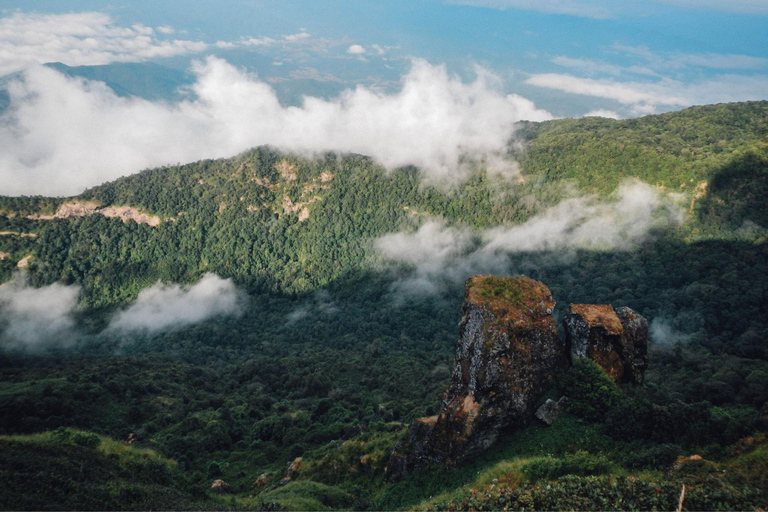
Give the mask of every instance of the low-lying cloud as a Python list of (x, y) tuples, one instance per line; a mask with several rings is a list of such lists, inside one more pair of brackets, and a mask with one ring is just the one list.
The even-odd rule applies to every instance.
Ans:
[(304, 320), (313, 316), (330, 317), (334, 316), (340, 312), (340, 308), (327, 290), (321, 289), (315, 292), (311, 297), (307, 299), (298, 307), (289, 313), (286, 317), (286, 325), (292, 326)]
[(674, 325), (673, 321), (665, 318), (656, 318), (651, 321), (649, 328), (649, 336), (651, 343), (656, 346), (668, 348), (674, 347), (675, 345), (688, 343), (692, 336), (679, 331)]
[(517, 271), (509, 267), (508, 254), (546, 251), (566, 257), (574, 250), (632, 250), (649, 237), (654, 229), (663, 229), (679, 224), (682, 219), (682, 211), (673, 198), (661, 195), (654, 187), (637, 181), (627, 181), (618, 188), (613, 200), (601, 201), (591, 196), (567, 199), (524, 223), (513, 226), (500, 226), (476, 233), (468, 228), (448, 226), (443, 220), (430, 220), (414, 232), (404, 232), (385, 235), (374, 242), (376, 249), (388, 259), (412, 266), (412, 273), (393, 284), (393, 290), (398, 297), (438, 294), (449, 284), (458, 284), (476, 273), (508, 273)]
[(283, 107), (273, 89), (266, 83), (218, 58), (211, 57), (194, 65), (197, 80), (191, 87), (193, 99), (176, 104), (156, 103), (137, 98), (120, 98), (103, 83), (68, 77), (40, 65), (24, 72), (24, 79), (10, 83), (11, 107), (0, 119), (0, 195), (38, 194), (69, 195), (80, 193), (84, 188), (150, 167), (209, 158), (229, 157), (253, 146), (268, 144), (292, 151), (311, 153), (332, 150), (370, 155), (389, 168), (412, 164), (423, 168), (428, 178), (437, 181), (461, 180), (469, 170), (462, 164), (466, 158), (501, 162), (518, 120), (542, 121), (553, 117), (526, 99), (498, 91), (498, 78), (480, 69), (476, 80), (469, 84), (447, 73), (446, 68), (415, 59), (398, 92), (388, 94), (361, 87), (346, 91), (333, 101), (307, 97), (301, 107)]
[(219, 316), (235, 315), (240, 314), (242, 298), (241, 294), (230, 279), (224, 279), (210, 273), (203, 276), (197, 284), (188, 287), (175, 284), (166, 284), (158, 283), (140, 292), (136, 302), (114, 316), (106, 331), (129, 333), (134, 332), (151, 335), (161, 332), (172, 331)]
[(25, 274), (19, 273), (14, 276), (12, 280), (0, 286), (0, 346), (13, 349), (34, 350), (54, 346), (66, 346), (72, 344), (75, 325), (74, 315), (77, 310), (78, 298), (81, 290), (79, 286), (56, 283), (39, 288), (29, 287)]

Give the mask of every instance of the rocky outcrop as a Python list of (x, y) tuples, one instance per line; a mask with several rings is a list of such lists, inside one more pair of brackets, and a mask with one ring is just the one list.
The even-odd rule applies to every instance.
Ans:
[(648, 334), (648, 323), (646, 319), (628, 307), (622, 307), (615, 310), (609, 305), (579, 305), (571, 304), (563, 322), (565, 328), (566, 344), (571, 359), (590, 358), (600, 365), (608, 375), (618, 382), (623, 383), (641, 384), (648, 364), (647, 344)]
[(230, 486), (224, 481), (220, 479), (216, 479), (211, 486), (211, 491), (221, 494), (226, 494), (231, 492)]
[(550, 426), (566, 409), (568, 401), (567, 397), (563, 396), (557, 401), (548, 398), (545, 403), (536, 410), (535, 417)]
[(266, 473), (262, 473), (254, 482), (253, 486), (257, 488), (261, 488), (265, 486), (266, 486), (268, 479), (267, 480), (267, 475)]
[(442, 401), (439, 414), (433, 417), (417, 419), (409, 428), (409, 441), (396, 447), (388, 468), (388, 478), (394, 481), (410, 470), (430, 462), (452, 465), (458, 464), (490, 447), (503, 431), (524, 427), (533, 417), (535, 409), (555, 371), (568, 363), (564, 347), (560, 342), (555, 321), (552, 315), (555, 303), (548, 288), (541, 283), (528, 278), (503, 278), (492, 276), (474, 276), (467, 281), (463, 314), (459, 329), (460, 336), (450, 386)]

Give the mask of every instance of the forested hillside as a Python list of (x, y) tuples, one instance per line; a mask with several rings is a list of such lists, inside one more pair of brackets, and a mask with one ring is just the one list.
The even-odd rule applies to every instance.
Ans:
[[(450, 186), (425, 181), (416, 167), (387, 171), (366, 156), (329, 154), (306, 157), (262, 146), (232, 158), (150, 169), (88, 190), (74, 198), (0, 197), (0, 281), (20, 294), (49, 289), (52, 309), (62, 308), (56, 334), (40, 335), (31, 312), (0, 289), (0, 434), (13, 437), (72, 427), (149, 448), (166, 457), (163, 482), (127, 482), (118, 464), (86, 446), (76, 460), (72, 433), (0, 440), (18, 452), (41, 442), (41, 455), (76, 465), (82, 456), (110, 466), (119, 493), (133, 484), (138, 489), (129, 507), (348, 508), (436, 507), (445, 509), (513, 506), (614, 508), (618, 502), (585, 501), (619, 475), (621, 499), (637, 508), (672, 507), (682, 483), (695, 486), (689, 507), (752, 508), (765, 505), (765, 432), (768, 427), (768, 244), (768, 101), (708, 106), (624, 121), (591, 118), (522, 124), (511, 150), (521, 169), (512, 179), (477, 167), (466, 181)], [(503, 441), (499, 450), (460, 470), (430, 470), (398, 484), (383, 484), (386, 460), (411, 418), (433, 414), (451, 370), (465, 278), (486, 271), (528, 276), (546, 283), (557, 301), (556, 316), (570, 303), (598, 303), (632, 307), (651, 321), (651, 360), (646, 384), (638, 390), (601, 385), (603, 409), (577, 408), (550, 428), (536, 425)], [(176, 324), (127, 328), (132, 306), (177, 284), (191, 286), (213, 275), (231, 280), (231, 289), (218, 282), (218, 301), (233, 299), (226, 312)], [(590, 397), (601, 377), (578, 368), (557, 383)], [(9, 508), (58, 508), (42, 490), (38, 501), (4, 501)], [(232, 500), (206, 495), (216, 478), (228, 482)], [(669, 479), (664, 475), (679, 456), (702, 455), (704, 463), (683, 464)], [(70, 508), (112, 508), (113, 501), (72, 503)], [(13, 489), (13, 473), (0, 471), (0, 484)], [(553, 231), (566, 218), (580, 215), (582, 222)], [(44, 489), (45, 473), (32, 471)]]

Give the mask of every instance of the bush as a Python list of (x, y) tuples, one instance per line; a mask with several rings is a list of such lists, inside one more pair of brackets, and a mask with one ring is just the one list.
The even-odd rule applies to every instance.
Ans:
[(624, 460), (624, 466), (630, 469), (666, 469), (675, 461), (677, 457), (683, 454), (683, 450), (679, 445), (673, 444), (661, 444), (659, 445), (654, 445), (644, 449), (634, 450), (627, 454)]
[(80, 432), (76, 433), (72, 436), (72, 441), (77, 445), (93, 449), (97, 448), (101, 443), (101, 438), (97, 434), (91, 433)]
[(609, 472), (612, 466), (610, 462), (604, 455), (594, 455), (584, 451), (578, 451), (572, 454), (567, 454), (562, 459), (548, 458), (536, 460), (523, 466), (522, 470), (528, 479), (533, 480), (545, 479), (552, 480), (556, 479), (562, 476), (571, 474), (584, 476), (597, 475)]
[(621, 393), (615, 382), (594, 361), (587, 359), (577, 359), (572, 366), (556, 380), (553, 387), (558, 394), (569, 397), (568, 413), (583, 419), (596, 422), (601, 421), (609, 410), (618, 403)]

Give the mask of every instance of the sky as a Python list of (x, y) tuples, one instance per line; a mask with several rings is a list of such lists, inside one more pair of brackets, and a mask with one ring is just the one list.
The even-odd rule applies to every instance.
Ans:
[[(8, 74), (9, 107), (0, 118), (0, 194), (70, 194), (142, 168), (203, 158), (224, 157), (262, 143), (309, 151), (336, 150), (366, 152), (392, 166), (415, 163), (429, 169), (433, 178), (461, 179), (457, 152), (468, 148), (479, 160), (497, 160), (516, 121), (592, 115), (624, 119), (675, 110), (698, 104), (768, 99), (768, 0), (388, 0), (384, 3), (359, 0), (227, 0), (209, 3), (199, 0), (136, 1), (113, 4), (95, 0), (4, 0), (0, 6), (0, 76)], [(150, 62), (190, 74), (186, 98), (174, 103), (117, 97), (102, 84), (74, 80), (39, 66), (52, 61), (76, 67)], [(424, 134), (426, 152), (404, 147), (414, 133)], [(285, 90), (291, 91), (295, 101), (287, 103)], [(438, 148), (444, 139), (451, 148)]]

